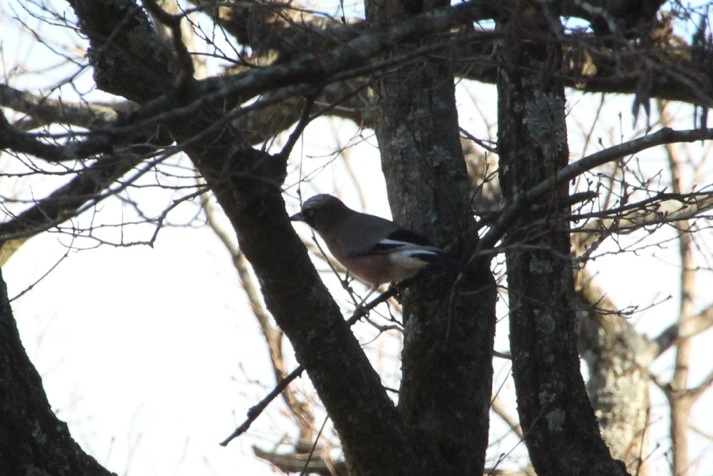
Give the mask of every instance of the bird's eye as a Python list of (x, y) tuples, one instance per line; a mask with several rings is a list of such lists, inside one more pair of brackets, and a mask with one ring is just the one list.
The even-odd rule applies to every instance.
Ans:
[(313, 217), (315, 213), (315, 211), (313, 210), (306, 210), (305, 213), (306, 216), (309, 217)]

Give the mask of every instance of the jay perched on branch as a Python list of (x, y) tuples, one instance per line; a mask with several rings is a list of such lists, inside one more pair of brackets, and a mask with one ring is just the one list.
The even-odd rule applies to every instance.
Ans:
[(468, 272), (467, 266), (416, 233), (402, 228), (390, 220), (352, 210), (335, 197), (325, 194), (320, 194), (309, 199), (304, 203), (301, 211), (291, 217), (292, 221), (304, 221), (321, 236), (333, 256), (353, 275), (375, 286), (383, 283), (402, 281), (412, 277), (425, 267), (432, 264), (464, 273)]

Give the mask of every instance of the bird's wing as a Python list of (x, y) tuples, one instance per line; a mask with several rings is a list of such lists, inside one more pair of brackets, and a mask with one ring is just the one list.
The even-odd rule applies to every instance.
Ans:
[(352, 257), (381, 254), (391, 254), (391, 259), (404, 263), (410, 261), (412, 265), (414, 260), (424, 263), (433, 264), (442, 268), (446, 268), (465, 273), (470, 273), (468, 266), (441, 249), (432, 245), (428, 239), (414, 232), (400, 228), (392, 232), (385, 238), (369, 246), (351, 250), (348, 256)]
[(443, 252), (432, 245), (428, 239), (416, 233), (404, 229), (398, 228), (390, 233), (384, 238), (374, 243), (365, 246), (350, 248), (346, 254), (349, 257), (353, 257), (380, 254), (387, 254), (397, 252), (408, 252), (415, 255), (423, 253), (426, 254), (437, 254)]

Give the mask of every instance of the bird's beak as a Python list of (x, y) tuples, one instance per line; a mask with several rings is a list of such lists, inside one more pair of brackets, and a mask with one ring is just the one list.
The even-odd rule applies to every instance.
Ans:
[(293, 221), (305, 221), (305, 218), (301, 211), (293, 215), (291, 217), (290, 215), (290, 220)]

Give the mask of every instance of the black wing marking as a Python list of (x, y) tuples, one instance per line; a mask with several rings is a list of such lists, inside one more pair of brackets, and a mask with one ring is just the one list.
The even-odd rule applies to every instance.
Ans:
[(414, 232), (400, 228), (392, 232), (381, 241), (363, 247), (350, 250), (346, 255), (350, 257), (354, 257), (378, 254), (384, 254), (400, 248), (424, 246), (422, 247), (433, 247), (432, 243), (424, 237)]
[(388, 235), (385, 239), (389, 240), (405, 242), (423, 246), (435, 246), (428, 239), (412, 231), (401, 228), (399, 228)]
[(413, 246), (413, 242), (395, 241), (387, 239), (361, 248), (351, 249), (346, 255), (349, 257), (355, 257), (380, 254), (386, 254), (392, 251)]

